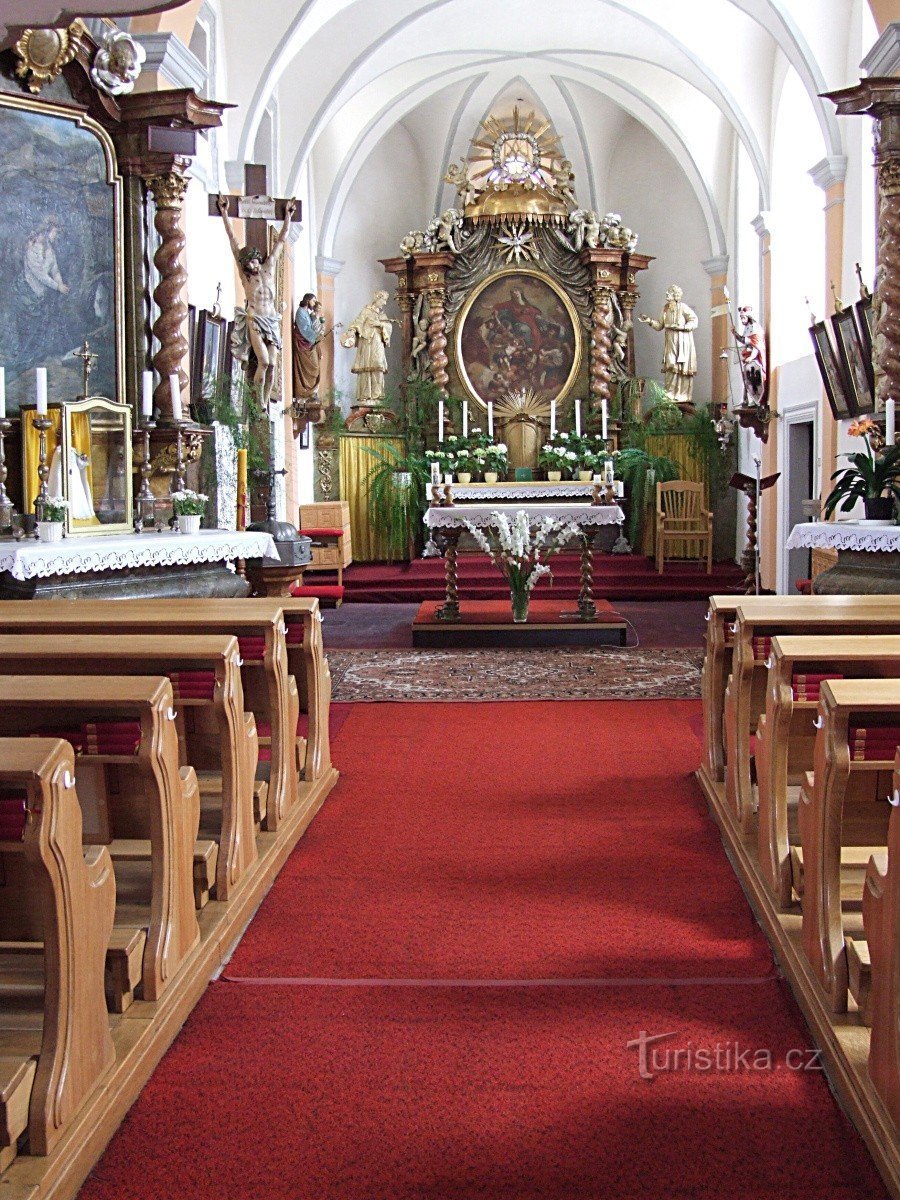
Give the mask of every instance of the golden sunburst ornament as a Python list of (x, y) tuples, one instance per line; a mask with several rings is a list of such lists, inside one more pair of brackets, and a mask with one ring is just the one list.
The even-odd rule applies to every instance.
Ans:
[(506, 421), (515, 419), (524, 420), (530, 419), (537, 421), (545, 419), (550, 413), (550, 401), (542, 399), (533, 388), (524, 388), (517, 391), (510, 391), (494, 406), (495, 419)]
[(511, 119), (491, 116), (481, 123), (482, 134), (473, 140), (473, 151), (469, 160), (473, 168), (470, 177), (476, 184), (483, 180), (483, 186), (495, 190), (502, 190), (512, 185), (518, 185), (527, 189), (542, 188), (552, 190), (555, 185), (554, 167), (559, 156), (559, 139), (551, 131), (551, 124), (547, 119), (539, 117), (533, 111), (523, 117), (516, 105)]

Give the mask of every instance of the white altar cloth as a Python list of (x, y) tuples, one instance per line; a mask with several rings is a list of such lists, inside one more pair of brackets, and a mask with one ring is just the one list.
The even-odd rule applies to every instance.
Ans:
[(512, 520), (517, 512), (524, 510), (535, 524), (549, 516), (555, 520), (576, 524), (581, 528), (624, 523), (624, 513), (618, 505), (610, 505), (526, 503), (490, 504), (456, 504), (450, 507), (432, 507), (426, 510), (423, 520), (429, 529), (463, 527), (466, 521), (479, 528), (485, 528), (493, 524), (492, 513), (499, 512)]
[[(594, 482), (566, 481), (539, 481), (522, 481), (492, 484), (481, 483), (464, 485), (456, 483), (451, 485), (451, 496), (455, 502), (481, 502), (497, 500), (510, 503), (520, 500), (545, 502), (555, 499), (578, 499), (591, 500), (594, 486)], [(616, 495), (624, 495), (624, 486), (622, 481), (616, 481)], [(444, 485), (438, 483), (439, 492), (443, 493)]]
[(787, 542), (787, 549), (827, 549), (880, 552), (900, 552), (900, 525), (881, 526), (847, 522), (808, 522), (794, 526)]
[(194, 535), (174, 532), (70, 537), (59, 543), (46, 543), (30, 540), (0, 542), (0, 572), (9, 572), (14, 579), (21, 581), (52, 576), (159, 566), (170, 566), (262, 558), (280, 562), (273, 538), (268, 533), (219, 530), (203, 530)]

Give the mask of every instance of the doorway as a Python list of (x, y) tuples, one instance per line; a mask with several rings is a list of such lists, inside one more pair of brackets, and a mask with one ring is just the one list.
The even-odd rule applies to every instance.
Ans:
[[(786, 485), (785, 540), (793, 527), (807, 519), (803, 514), (802, 503), (814, 496), (814, 420), (801, 419), (787, 422)], [(785, 551), (786, 559), (783, 591), (788, 594), (795, 594), (795, 580), (808, 579), (811, 575), (811, 552), (807, 549)]]

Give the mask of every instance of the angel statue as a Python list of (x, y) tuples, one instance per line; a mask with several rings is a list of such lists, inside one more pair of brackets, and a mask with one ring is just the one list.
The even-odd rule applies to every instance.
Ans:
[(443, 180), (456, 189), (459, 205), (463, 209), (475, 203), (479, 194), (469, 176), (469, 164), (463, 159), (459, 165), (451, 164)]
[(569, 248), (577, 252), (581, 250), (586, 246), (591, 249), (596, 249), (599, 244), (601, 224), (596, 212), (592, 210), (576, 209), (569, 215), (569, 227), (572, 237), (571, 242), (565, 241)]
[(134, 38), (124, 31), (112, 30), (105, 35), (101, 46), (97, 49), (91, 69), (91, 80), (100, 91), (112, 96), (128, 94), (133, 90), (146, 57), (146, 51)]
[(563, 201), (577, 208), (577, 202), (574, 190), (574, 183), (575, 177), (570, 160), (564, 158), (555, 174), (556, 186), (556, 192)]
[(296, 206), (296, 199), (286, 201), (284, 222), (272, 249), (266, 257), (255, 247), (239, 247), (229, 218), (227, 196), (219, 195), (218, 205), (245, 294), (245, 307), (236, 307), (232, 343), (233, 356), (248, 369), (251, 349), (258, 363), (252, 380), (258, 389), (257, 401), (265, 410), (274, 390), (277, 360), (282, 348), (281, 333), (281, 315), (275, 306), (277, 265), (282, 254)]
[(401, 254), (406, 258), (410, 258), (425, 249), (425, 235), (423, 231), (419, 230), (413, 230), (403, 237), (399, 244)]
[(440, 216), (433, 217), (425, 232), (425, 238), (426, 250), (437, 251), (445, 248), (454, 253), (459, 253), (461, 249), (460, 238), (458, 232), (461, 228), (463, 219), (462, 213), (457, 209), (446, 209)]

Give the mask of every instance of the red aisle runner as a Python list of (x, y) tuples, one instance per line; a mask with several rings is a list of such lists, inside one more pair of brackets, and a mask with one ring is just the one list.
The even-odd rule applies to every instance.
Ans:
[(808, 1036), (749, 911), (690, 772), (698, 760), (695, 701), (358, 706), (351, 709), (335, 749), (343, 779), (284, 869), (219, 983), (212, 984), (81, 1194), (85, 1200), (244, 1200), (574, 1200), (679, 1197), (865, 1200), (886, 1195), (862, 1144), (834, 1103), (820, 1071), (791, 1069), (810, 1065)]

